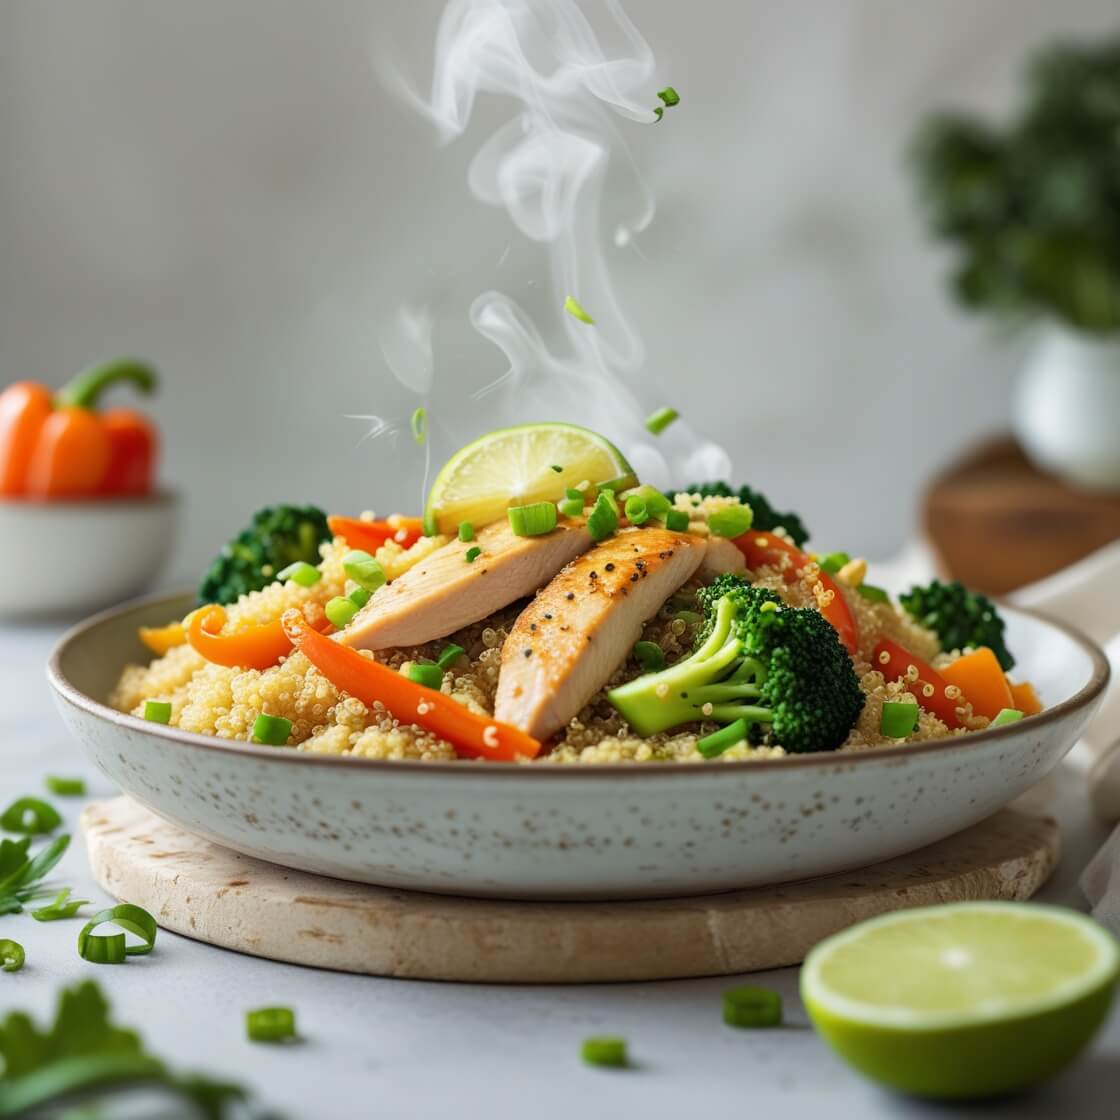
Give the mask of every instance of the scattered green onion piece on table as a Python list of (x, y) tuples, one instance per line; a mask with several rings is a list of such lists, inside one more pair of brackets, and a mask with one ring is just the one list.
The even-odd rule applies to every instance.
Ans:
[(169, 724), (172, 712), (171, 702), (165, 701), (149, 700), (145, 702), (143, 717), (145, 720), (162, 724)]
[(676, 508), (672, 508), (665, 512), (664, 519), (665, 526), (669, 531), (678, 532), (687, 532), (689, 527), (689, 515), (685, 512)]
[(30, 911), (32, 918), (42, 922), (72, 918), (81, 906), (92, 901), (85, 899), (70, 899), (71, 888), (63, 888), (48, 905)]
[[(121, 963), (128, 956), (149, 954), (154, 947), (157, 931), (155, 919), (146, 910), (131, 904), (121, 904), (97, 913), (83, 928), (78, 937), (78, 952), (82, 958), (93, 963)], [(113, 923), (141, 939), (141, 944), (127, 946), (125, 932), (103, 935), (92, 932), (99, 926), (106, 923)]]
[(619, 521), (617, 506), (612, 493), (600, 491), (593, 508), (587, 519), (587, 528), (593, 540), (598, 542), (607, 539), (618, 529)]
[(467, 563), (472, 563), (482, 554), (482, 550), (479, 546), (474, 546), (465, 551), (464, 558)]
[(365, 606), (373, 594), (369, 589), (359, 586), (350, 590), (346, 597), (360, 609)]
[(628, 1064), (627, 1040), (614, 1036), (600, 1036), (585, 1039), (581, 1046), (581, 1057), (584, 1062), (590, 1065), (609, 1068), (625, 1068)]
[(509, 523), (514, 534), (521, 537), (531, 537), (544, 535), (555, 529), (557, 522), (557, 507), (551, 502), (539, 502), (526, 505), (508, 508), (507, 514)]
[(284, 568), (278, 573), (276, 578), (281, 581), (291, 581), (305, 588), (313, 586), (322, 578), (322, 573), (313, 565), (305, 561), (297, 561)]
[(249, 1040), (256, 1042), (281, 1042), (296, 1038), (294, 1010), (286, 1007), (269, 1007), (247, 1011), (246, 1016), (246, 1029)]
[(625, 499), (624, 508), (625, 515), (632, 525), (641, 525), (648, 521), (651, 515), (644, 499), (639, 496), (632, 496)]
[(441, 687), (445, 671), (437, 664), (428, 664), (415, 662), (409, 665), (406, 675), (408, 679), (427, 688), (439, 691)]
[(0, 816), (0, 827), (6, 831), (30, 835), (37, 835), (52, 832), (62, 821), (61, 815), (50, 805), (41, 799), (29, 797), (16, 799)]
[(649, 672), (659, 671), (665, 667), (666, 663), (664, 653), (660, 646), (653, 642), (644, 640), (636, 643), (632, 651), (634, 657), (644, 671)]
[(437, 664), (442, 670), (447, 671), (461, 657), (465, 655), (465, 649), (457, 644), (450, 644), (443, 649), (437, 660)]
[(680, 101), (679, 95), (674, 87), (669, 86), (662, 90), (658, 91), (657, 95), (663, 102), (665, 106), (670, 107), (678, 105)]
[(727, 1025), (743, 1028), (762, 1028), (780, 1025), (782, 1018), (782, 1002), (779, 994), (766, 988), (750, 986), (742, 986), (725, 991), (723, 995), (723, 1020)]
[(573, 499), (566, 498), (558, 503), (558, 509), (560, 514), (569, 518), (581, 516), (583, 512), (584, 506), (582, 498)]
[(372, 593), (386, 583), (387, 578), (383, 568), (374, 556), (363, 550), (352, 550), (343, 557), (343, 569), (348, 578)]
[(888, 701), (883, 703), (880, 725), (880, 733), (891, 738), (904, 738), (911, 734), (917, 725), (919, 708), (917, 704), (898, 701)]
[(286, 745), (292, 729), (292, 721), (286, 718), (263, 713), (256, 717), (253, 727), (253, 740), (264, 745), (281, 746)]
[(715, 510), (708, 516), (708, 526), (711, 533), (717, 537), (734, 538), (740, 536), (749, 530), (753, 519), (753, 514), (749, 507), (740, 505)]
[(414, 440), (418, 445), (422, 445), (426, 442), (428, 433), (428, 422), (427, 409), (420, 407), (413, 412), (410, 423), (412, 435)]
[(337, 628), (342, 629), (350, 622), (357, 613), (359, 609), (358, 605), (348, 597), (336, 596), (329, 600), (324, 608), (324, 612), (329, 621)]
[(663, 407), (651, 414), (645, 421), (645, 427), (652, 435), (659, 435), (679, 418), (679, 413), (676, 409), (669, 407)]
[(473, 524), (467, 520), (459, 524), (458, 529), (458, 540), (465, 543), (472, 541), (475, 536), (475, 532)]
[(45, 779), (45, 784), (49, 792), (58, 796), (84, 796), (86, 792), (86, 785), (83, 778), (48, 775)]
[(0, 970), (7, 972), (15, 972), (21, 969), (25, 961), (25, 952), (21, 944), (11, 939), (0, 939)]
[(748, 731), (745, 719), (738, 719), (719, 730), (698, 740), (696, 745), (699, 752), (702, 756), (709, 759), (718, 757), (731, 747), (747, 740)]
[(851, 558), (849, 554), (841, 551), (837, 551), (818, 558), (817, 562), (819, 567), (828, 574), (834, 575), (849, 562)]
[(1022, 711), (1014, 709), (1002, 709), (994, 718), (989, 726), (993, 727), (1002, 726), (1017, 722), (1023, 718), (1024, 714)]
[(590, 325), (594, 325), (594, 319), (580, 304), (573, 296), (570, 295), (566, 298), (563, 306), (566, 311), (575, 318), (584, 323)]
[(890, 600), (889, 596), (886, 590), (877, 586), (863, 583), (855, 589), (864, 598), (872, 602), (885, 604), (889, 604)]

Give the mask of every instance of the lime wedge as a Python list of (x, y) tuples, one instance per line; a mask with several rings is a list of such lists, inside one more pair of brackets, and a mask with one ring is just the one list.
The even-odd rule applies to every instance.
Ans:
[(618, 449), (602, 436), (579, 426), (560, 423), (523, 424), (493, 431), (460, 449), (441, 469), (429, 492), (424, 522), (440, 532), (453, 532), (464, 520), (477, 528), (505, 517), (508, 507), (540, 501), (558, 501), (564, 497), (565, 489), (586, 482), (596, 485), (610, 480), (622, 489), (637, 484), (632, 469)]
[(801, 976), (801, 995), (814, 1026), (837, 1053), (865, 1075), (905, 1092), (936, 1098), (972, 1098), (1008, 1093), (1046, 1079), (1070, 1063), (1089, 1042), (1106, 1017), (1120, 970), (1120, 949), (1112, 934), (1075, 911), (1023, 903), (975, 902), (902, 911), (861, 923), (820, 943), (807, 957)]

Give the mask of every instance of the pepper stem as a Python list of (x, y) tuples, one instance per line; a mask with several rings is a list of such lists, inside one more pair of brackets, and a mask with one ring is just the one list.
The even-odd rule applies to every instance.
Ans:
[(73, 407), (89, 409), (95, 408), (100, 394), (112, 384), (129, 380), (141, 393), (149, 394), (155, 389), (157, 381), (155, 371), (148, 365), (135, 359), (124, 358), (96, 364), (78, 374), (55, 395), (55, 407)]

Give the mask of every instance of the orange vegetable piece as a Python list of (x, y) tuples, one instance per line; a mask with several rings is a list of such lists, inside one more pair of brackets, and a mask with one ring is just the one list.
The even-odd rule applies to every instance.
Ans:
[(942, 677), (951, 684), (956, 684), (972, 703), (974, 712), (992, 719), (1003, 709), (1016, 707), (1006, 678), (994, 653), (986, 647), (980, 647), (955, 661), (941, 670)]
[(196, 651), (209, 662), (230, 667), (264, 670), (274, 665), (291, 651), (292, 645), (280, 620), (248, 628), (229, 635), (221, 635), (220, 631), (226, 622), (227, 615), (223, 607), (215, 604), (201, 608), (190, 616), (187, 628), (187, 640)]
[[(971, 699), (960, 685), (956, 686), (962, 696), (947, 696), (947, 690), (951, 684), (944, 676), (923, 660), (892, 640), (884, 638), (874, 648), (872, 666), (881, 672), (887, 681), (905, 680), (907, 689), (917, 700), (920, 706), (938, 717), (947, 727), (954, 729), (965, 726), (955, 710)], [(913, 666), (917, 671), (917, 680), (908, 680), (908, 671)]]
[(15, 497), (25, 494), (27, 469), (43, 424), (52, 411), (52, 400), (50, 391), (41, 385), (24, 381), (13, 384), (0, 393), (0, 497)]
[(142, 414), (129, 409), (109, 409), (101, 415), (102, 424), (109, 440), (110, 454), (109, 461), (100, 491), (108, 495), (139, 496), (149, 493), (152, 486), (159, 446), (156, 430)]
[(421, 520), (394, 515), (386, 520), (366, 521), (361, 519), (331, 515), (328, 519), (328, 526), (333, 534), (344, 539), (351, 548), (364, 550), (373, 554), (388, 540), (394, 540), (406, 550), (423, 535)]
[(109, 439), (97, 415), (81, 407), (67, 407), (52, 412), (42, 424), (27, 470), (26, 491), (30, 497), (41, 499), (87, 498), (101, 491), (111, 454)]
[(1039, 714), (1043, 710), (1043, 706), (1031, 682), (1016, 683), (1008, 681), (1009, 688), (1014, 702), (1012, 706), (1021, 711), (1027, 716)]

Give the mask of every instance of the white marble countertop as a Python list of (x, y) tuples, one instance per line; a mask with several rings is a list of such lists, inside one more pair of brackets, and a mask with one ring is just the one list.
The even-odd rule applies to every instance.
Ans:
[[(155, 953), (115, 968), (89, 965), (76, 955), (77, 920), (38, 924), (24, 914), (0, 918), (0, 933), (24, 944), (28, 961), (20, 973), (0, 976), (0, 1013), (18, 1007), (46, 1017), (60, 987), (94, 976), (110, 997), (118, 1022), (139, 1026), (153, 1051), (181, 1066), (244, 1082), (256, 1090), (256, 1099), (294, 1120), (363, 1117), (499, 1117), (532, 1114), (535, 1119), (634, 1115), (832, 1117), (1114, 1117), (1120, 1058), (1120, 1012), (1115, 1011), (1089, 1056), (1073, 1070), (1036, 1093), (992, 1106), (947, 1108), (892, 1096), (861, 1080), (836, 1060), (811, 1030), (797, 996), (797, 969), (752, 975), (750, 980), (780, 990), (786, 1004), (786, 1026), (768, 1031), (733, 1031), (720, 1021), (720, 994), (735, 978), (591, 987), (503, 987), (388, 980), (315, 971), (242, 956), (162, 932)], [(0, 626), (0, 745), (3, 800), (42, 790), (45, 773), (85, 775), (92, 798), (114, 793), (69, 739), (53, 706), (42, 668), (62, 625)], [(1068, 764), (1051, 784), (1066, 843), (1062, 864), (1043, 898), (1082, 907), (1076, 877), (1105, 834), (1087, 817), (1080, 770)], [(295, 1007), (302, 1043), (275, 1049), (245, 1041), (243, 1011), (274, 1002)], [(606, 1072), (581, 1066), (578, 1053), (581, 1038), (596, 1032), (627, 1037), (636, 1068)], [(110, 901), (91, 879), (78, 836), (53, 877), (95, 902)], [(74, 831), (81, 802), (52, 797)]]

